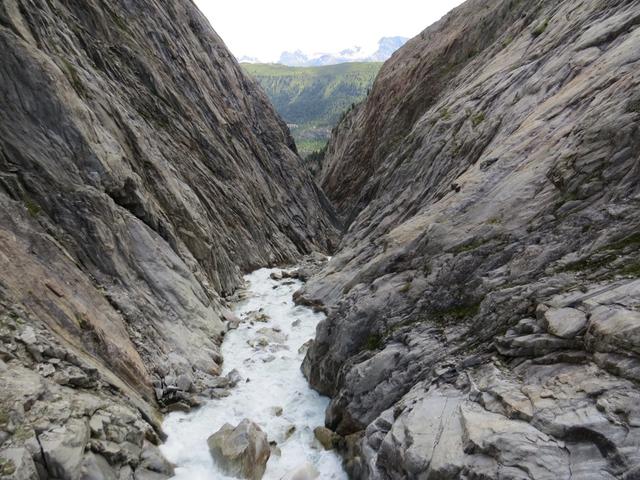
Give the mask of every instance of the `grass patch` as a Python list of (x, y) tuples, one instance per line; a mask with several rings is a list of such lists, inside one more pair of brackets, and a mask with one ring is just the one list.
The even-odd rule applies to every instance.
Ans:
[(36, 202), (31, 199), (27, 199), (24, 203), (27, 210), (29, 214), (30, 215), (35, 218), (41, 213), (41, 208)]
[(13, 434), (13, 438), (17, 440), (22, 442), (26, 441), (35, 436), (35, 433), (33, 429), (26, 425), (19, 425)]
[(622, 268), (619, 272), (620, 275), (625, 276), (636, 278), (640, 278), (640, 262), (636, 262), (628, 265)]
[(471, 117), (472, 124), (474, 128), (478, 126), (485, 121), (485, 116), (484, 112), (480, 112), (475, 114)]
[(640, 98), (639, 98), (631, 100), (627, 105), (626, 109), (627, 113), (640, 113)]
[(306, 160), (317, 160), (321, 155), (324, 159), (324, 153), (326, 150), (327, 143), (327, 139), (299, 139), (294, 135), (295, 140), (299, 155)]
[(626, 248), (631, 246), (636, 247), (640, 247), (640, 231), (639, 233), (635, 233), (628, 236), (622, 239), (610, 244), (603, 248), (617, 250), (622, 250)]
[(108, 12), (114, 24), (115, 24), (122, 30), (128, 33), (130, 32), (129, 28), (126, 22), (119, 16), (114, 12), (109, 9), (107, 9)]
[(458, 321), (473, 317), (479, 312), (480, 308), (480, 302), (469, 305), (460, 305), (449, 308), (444, 310), (436, 311), (433, 313), (434, 318), (440, 321)]
[(0, 458), (0, 476), (4, 477), (12, 475), (16, 472), (16, 468), (12, 460)]
[(488, 240), (482, 239), (476, 239), (476, 240), (454, 247), (446, 251), (455, 255), (456, 255), (477, 249), (483, 245), (488, 242)]
[(65, 59), (63, 59), (66, 75), (72, 86), (78, 95), (85, 96), (87, 92), (82, 82), (75, 66)]
[(365, 343), (365, 349), (371, 351), (377, 350), (381, 348), (382, 346), (382, 339), (381, 335), (377, 334), (372, 334), (367, 337), (367, 339)]
[(532, 36), (536, 38), (543, 34), (547, 29), (549, 25), (549, 19), (545, 19), (544, 21), (539, 24), (534, 28), (532, 32)]
[(8, 411), (4, 409), (0, 409), (0, 426), (4, 426), (8, 424), (9, 420), (9, 415)]
[(577, 272), (591, 270), (597, 270), (613, 262), (618, 257), (614, 254), (603, 254), (605, 255), (592, 256), (572, 262), (566, 265), (559, 270), (561, 272)]
[[(624, 253), (623, 251), (629, 249), (636, 249), (640, 248), (640, 233), (635, 233), (607, 245), (599, 249), (591, 255), (585, 258), (570, 263), (559, 269), (560, 272), (569, 272), (596, 271), (614, 262)], [(640, 271), (640, 265), (632, 264), (623, 267), (616, 272), (623, 275), (637, 275)]]

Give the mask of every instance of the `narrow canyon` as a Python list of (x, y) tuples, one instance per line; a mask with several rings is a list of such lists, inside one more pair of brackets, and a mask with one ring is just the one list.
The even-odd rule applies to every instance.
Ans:
[(319, 172), (307, 171), (288, 129), (257, 82), (245, 72), (191, 0), (0, 0), (0, 478), (16, 480), (308, 479), (419, 480), (640, 480), (640, 0), (468, 0), (405, 44), (383, 64), (365, 100), (349, 110), (333, 131)]

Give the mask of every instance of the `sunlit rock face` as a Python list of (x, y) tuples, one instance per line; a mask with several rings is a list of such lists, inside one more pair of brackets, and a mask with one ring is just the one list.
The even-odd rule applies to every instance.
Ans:
[[(79, 470), (120, 469), (144, 469), (141, 454), (159, 437), (149, 425), (158, 426), (157, 406), (194, 404), (193, 395), (206, 386), (222, 367), (219, 347), (226, 309), (220, 295), (232, 292), (242, 281), (242, 274), (258, 267), (290, 261), (310, 251), (327, 251), (335, 242), (334, 220), (327, 201), (302, 168), (287, 129), (258, 87), (247, 77), (191, 1), (40, 1), (6, 0), (0, 6), (0, 327), (0, 375), (13, 381), (14, 389), (0, 393), (0, 448), (23, 448), (27, 444), (42, 478), (77, 478)], [(97, 426), (78, 444), (68, 462), (56, 466), (40, 454), (31, 424), (42, 415), (40, 401), (52, 405), (74, 399), (70, 414), (57, 406), (37, 432), (59, 429), (83, 430), (96, 412), (106, 409), (104, 428)], [(111, 410), (115, 402), (130, 410), (123, 421)], [(20, 452), (12, 451), (12, 462), (32, 468)], [(134, 445), (124, 452), (111, 445), (125, 441)], [(69, 414), (78, 421), (68, 426)]]
[(639, 229), (640, 7), (637, 2), (603, 0), (546, 2), (471, 0), (407, 43), (384, 65), (367, 100), (349, 114), (333, 134), (322, 174), (322, 185), (349, 226), (338, 251), (320, 276), (312, 279), (301, 298), (306, 303), (325, 306), (329, 313), (305, 359), (304, 371), (315, 388), (334, 397), (327, 411), (327, 426), (344, 435), (359, 435), (359, 448), (347, 454), (352, 476), (366, 478), (631, 478), (638, 473), (640, 370), (637, 311), (640, 306)]

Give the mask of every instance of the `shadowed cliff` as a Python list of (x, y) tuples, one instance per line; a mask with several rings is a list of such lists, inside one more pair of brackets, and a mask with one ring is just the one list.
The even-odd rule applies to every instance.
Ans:
[(7, 0), (0, 4), (0, 267), (0, 341), (0, 443), (8, 463), (27, 479), (34, 468), (42, 478), (73, 478), (107, 461), (115, 473), (135, 469), (157, 439), (157, 405), (185, 408), (198, 402), (194, 394), (214, 395), (222, 360), (218, 351), (228, 313), (221, 295), (231, 293), (242, 281), (242, 274), (258, 267), (289, 262), (311, 251), (329, 251), (336, 242), (333, 209), (301, 165), (288, 131), (258, 86), (245, 74), (191, 1)]

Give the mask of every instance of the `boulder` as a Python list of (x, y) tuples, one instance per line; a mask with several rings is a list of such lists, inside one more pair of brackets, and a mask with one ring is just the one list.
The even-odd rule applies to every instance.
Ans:
[(176, 380), (176, 385), (179, 390), (186, 391), (186, 392), (190, 391), (193, 383), (192, 378), (188, 375), (183, 373), (183, 374), (178, 375), (177, 379)]
[(270, 343), (276, 343), (280, 344), (284, 343), (287, 339), (287, 335), (280, 331), (274, 328), (263, 327), (256, 331), (258, 335), (257, 337), (258, 343), (263, 339)]
[(313, 343), (313, 339), (309, 339), (303, 344), (299, 347), (298, 352), (298, 353), (302, 354), (306, 353), (309, 348)]
[(584, 330), (587, 325), (587, 318), (585, 313), (579, 310), (572, 308), (561, 308), (559, 309), (549, 309), (544, 312), (543, 317), (543, 321), (549, 333), (558, 337), (565, 338), (573, 338)]
[(275, 407), (271, 407), (270, 412), (275, 416), (281, 416), (283, 413), (283, 408), (280, 406), (273, 406)]
[(173, 475), (174, 471), (173, 465), (164, 458), (158, 447), (147, 443), (142, 451), (140, 458), (141, 460), (140, 467), (155, 472), (168, 475), (168, 476)]
[(83, 458), (84, 451), (89, 438), (89, 429), (86, 423), (77, 419), (71, 419), (63, 426), (52, 429), (43, 433), (38, 437), (42, 452), (48, 472), (52, 477), (62, 479), (60, 480), (73, 479), (78, 477)]
[(607, 352), (620, 353), (623, 351), (631, 352), (637, 355), (640, 354), (640, 312), (634, 311), (620, 307), (608, 306), (600, 306), (592, 310), (588, 332), (586, 338), (587, 344), (591, 350), (599, 352)]
[(270, 456), (270, 446), (266, 435), (257, 424), (245, 419), (235, 427), (226, 423), (222, 428), (208, 438), (208, 444), (211, 455), (220, 469), (229, 475), (252, 480), (260, 480), (265, 472), (267, 462)]
[(326, 450), (330, 450), (336, 447), (339, 440), (340, 436), (328, 428), (320, 426), (314, 429), (314, 436)]
[(248, 312), (246, 315), (245, 320), (250, 322), (253, 323), (253, 322), (266, 323), (270, 320), (270, 317), (260, 309), (261, 310)]
[(114, 470), (109, 464), (107, 460), (101, 455), (89, 452), (85, 457), (81, 469), (81, 480), (118, 480), (118, 476)]

